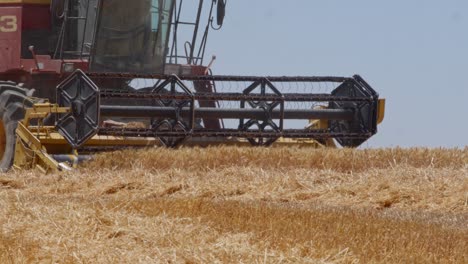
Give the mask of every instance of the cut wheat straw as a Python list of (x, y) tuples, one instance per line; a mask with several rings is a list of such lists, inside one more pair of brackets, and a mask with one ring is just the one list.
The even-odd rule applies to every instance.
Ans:
[(104, 263), (118, 262), (131, 263), (213, 263), (217, 262), (272, 263), (299, 263), (406, 262), (464, 263), (468, 258), (468, 149), (383, 149), (373, 150), (285, 148), (253, 148), (218, 147), (214, 148), (185, 148), (174, 150), (159, 148), (135, 151), (125, 151), (103, 154), (77, 171), (66, 174), (43, 175), (35, 171), (15, 171), (0, 176), (0, 263), (32, 262), (55, 263), (79, 263), (83, 262)]

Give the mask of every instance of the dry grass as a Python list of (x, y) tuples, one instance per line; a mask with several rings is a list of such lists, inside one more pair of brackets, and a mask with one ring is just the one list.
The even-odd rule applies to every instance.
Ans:
[(273, 148), (269, 149), (223, 147), (203, 149), (154, 149), (142, 151), (124, 151), (99, 156), (77, 172), (59, 175), (43, 175), (34, 171), (14, 172), (0, 176), (0, 263), (32, 262), (53, 263), (109, 262), (182, 263), (242, 262), (247, 263), (382, 263), (468, 263), (468, 149), (444, 149), (316, 150), (296, 148)]
[(466, 168), (468, 161), (468, 147), (463, 150), (458, 149), (428, 149), (424, 148), (412, 149), (397, 148), (393, 149), (370, 149), (364, 150), (344, 149), (339, 150), (333, 149), (317, 149), (290, 147), (261, 148), (216, 147), (207, 149), (199, 148), (185, 148), (174, 151), (166, 149), (157, 149), (135, 152), (122, 151), (113, 153), (111, 158), (104, 154), (88, 166), (93, 169), (109, 168), (128, 169), (138, 168), (152, 170), (164, 170), (176, 168), (180, 169), (205, 171), (230, 167), (254, 167), (266, 169), (278, 169), (282, 170), (297, 169), (330, 170), (340, 172), (359, 172), (371, 169), (386, 169), (398, 166), (408, 166), (416, 168), (446, 168), (453, 169)]

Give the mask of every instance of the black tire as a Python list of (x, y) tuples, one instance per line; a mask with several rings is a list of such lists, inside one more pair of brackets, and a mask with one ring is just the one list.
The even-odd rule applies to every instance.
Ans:
[(14, 159), (15, 152), (16, 136), (15, 132), (19, 121), (24, 118), (25, 111), (25, 107), (30, 107), (34, 104), (29, 97), (30, 91), (27, 89), (14, 85), (14, 83), (6, 82), (0, 82), (0, 172), (6, 172), (12, 167)]

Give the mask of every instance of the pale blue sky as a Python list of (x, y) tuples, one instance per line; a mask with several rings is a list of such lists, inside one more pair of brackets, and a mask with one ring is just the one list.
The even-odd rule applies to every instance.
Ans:
[(225, 27), (220, 32), (212, 32), (208, 45), (207, 56), (218, 55), (214, 70), (216, 74), (262, 75), (325, 75), (350, 76), (357, 73), (363, 76), (387, 101), (386, 119), (379, 129), (379, 133), (365, 145), (369, 147), (398, 146), (462, 147), (468, 144), (468, 0), (396, 0), (388, 1), (366, 0), (341, 1), (335, 0), (318, 1), (312, 0), (229, 0)]

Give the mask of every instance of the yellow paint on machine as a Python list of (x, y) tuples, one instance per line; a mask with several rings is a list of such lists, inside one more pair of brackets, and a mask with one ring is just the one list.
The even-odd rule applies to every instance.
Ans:
[(379, 99), (378, 104), (378, 114), (377, 123), (380, 124), (383, 122), (385, 115), (385, 110), (386, 100), (384, 99)]

